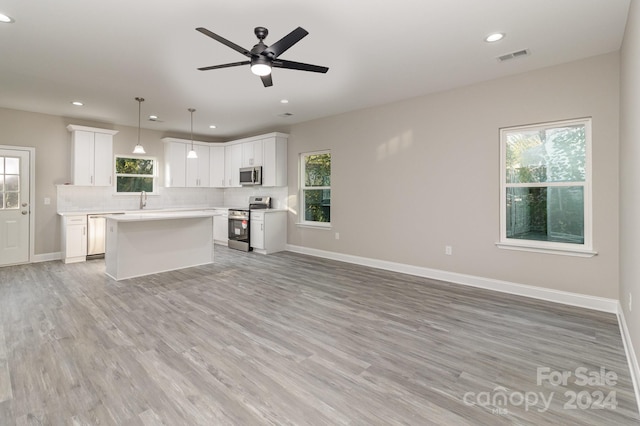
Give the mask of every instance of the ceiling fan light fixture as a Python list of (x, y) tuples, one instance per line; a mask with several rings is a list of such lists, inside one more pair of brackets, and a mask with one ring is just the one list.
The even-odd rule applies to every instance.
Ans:
[(270, 74), (271, 72), (271, 68), (268, 64), (264, 63), (255, 63), (251, 65), (251, 69), (252, 73), (258, 76), (265, 76)]

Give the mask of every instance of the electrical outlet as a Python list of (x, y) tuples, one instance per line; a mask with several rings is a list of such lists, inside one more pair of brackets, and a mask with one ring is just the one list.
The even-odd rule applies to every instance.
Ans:
[(336, 232), (335, 235), (335, 239), (338, 240), (340, 239), (340, 235), (339, 232)]
[(448, 255), (452, 255), (452, 246), (445, 246), (445, 254)]
[(629, 293), (628, 304), (629, 310), (631, 313), (632, 309), (632, 295), (633, 294)]
[(44, 205), (50, 205), (51, 203), (51, 199), (49, 197), (45, 197), (44, 200)]

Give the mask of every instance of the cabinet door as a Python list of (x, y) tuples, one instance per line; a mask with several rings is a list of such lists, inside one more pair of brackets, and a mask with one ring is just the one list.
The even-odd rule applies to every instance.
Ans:
[(94, 140), (94, 132), (84, 131), (74, 131), (72, 137), (72, 153), (73, 157), (72, 162), (72, 168), (73, 184), (76, 185), (90, 186), (94, 184), (94, 161), (95, 157)]
[(165, 187), (186, 187), (186, 157), (187, 153), (185, 144), (176, 142), (165, 142)]
[[(186, 187), (209, 187), (209, 147), (200, 145), (194, 145), (193, 148), (197, 155), (195, 159), (186, 158)], [(186, 150), (190, 152), (191, 146), (186, 144)]]
[(225, 186), (225, 146), (211, 146), (210, 149), (210, 186), (220, 188)]
[(263, 165), (262, 182), (263, 186), (287, 186), (287, 143), (286, 139), (275, 137), (271, 137), (263, 140)]
[(242, 144), (236, 144), (225, 147), (225, 176), (227, 187), (239, 187), (239, 170), (241, 166), (242, 158)]
[(87, 230), (86, 225), (68, 225), (66, 229), (65, 248), (66, 246), (65, 258), (83, 257), (87, 255), (87, 236), (86, 232)]
[(198, 145), (194, 146), (198, 156), (198, 187), (209, 187), (210, 175), (210, 162), (209, 153), (210, 149), (208, 146)]
[(241, 167), (262, 166), (263, 164), (263, 147), (262, 140), (253, 141), (242, 143), (242, 163)]
[(259, 249), (265, 249), (265, 239), (264, 220), (253, 220), (253, 218), (250, 222), (250, 244), (252, 248)]
[(214, 216), (214, 226), (213, 224), (214, 230), (213, 229), (214, 234), (213, 237), (216, 242), (220, 242), (226, 244), (228, 240), (228, 215), (220, 215), (218, 216)]
[(113, 164), (113, 136), (108, 134), (100, 133), (95, 133), (94, 144), (94, 186), (111, 186), (114, 167)]

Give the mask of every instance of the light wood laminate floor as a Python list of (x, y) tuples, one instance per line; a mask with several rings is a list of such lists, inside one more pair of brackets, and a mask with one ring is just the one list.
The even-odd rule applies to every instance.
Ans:
[[(103, 260), (67, 265), (56, 262), (0, 268), (0, 424), (105, 425), (341, 425), (545, 425), (621, 425), (638, 423), (637, 408), (617, 321), (613, 315), (289, 253), (264, 256), (216, 247), (216, 264), (116, 282), (105, 276)], [(581, 373), (599, 375), (603, 368), (609, 384), (582, 384)], [(554, 386), (546, 377), (555, 377), (568, 371), (567, 382)], [(598, 402), (616, 402), (615, 408), (603, 408)], [(538, 385), (538, 368), (547, 373)]]

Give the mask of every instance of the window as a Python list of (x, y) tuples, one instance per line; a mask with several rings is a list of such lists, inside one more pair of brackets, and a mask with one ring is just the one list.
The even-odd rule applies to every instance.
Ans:
[(501, 237), (498, 246), (504, 248), (529, 249), (540, 251), (579, 255), (593, 255), (591, 236), (591, 119), (581, 119), (536, 125), (501, 129)]
[(300, 223), (309, 225), (322, 226), (329, 226), (331, 219), (330, 215), (331, 203), (331, 154), (327, 151), (306, 153), (301, 155), (301, 210), (303, 217)]
[(138, 193), (142, 191), (149, 193), (153, 193), (155, 188), (155, 160), (152, 158), (138, 158), (120, 157), (116, 156), (115, 162), (116, 176), (116, 193)]
[(7, 209), (18, 209), (20, 204), (20, 158), (16, 157), (0, 157), (0, 210)]

